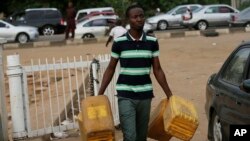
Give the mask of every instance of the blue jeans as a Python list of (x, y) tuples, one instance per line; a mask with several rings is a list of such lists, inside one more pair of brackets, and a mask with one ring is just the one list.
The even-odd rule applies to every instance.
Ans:
[(147, 140), (148, 126), (150, 114), (151, 103), (152, 99), (139, 100), (135, 100), (118, 96), (119, 115), (120, 119), (121, 126), (123, 134), (124, 141), (145, 141)]

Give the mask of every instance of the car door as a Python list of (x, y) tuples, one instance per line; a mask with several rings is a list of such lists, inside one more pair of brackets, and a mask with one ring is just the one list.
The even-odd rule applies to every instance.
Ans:
[(167, 19), (168, 21), (169, 26), (180, 26), (182, 21), (182, 15), (186, 12), (187, 8), (188, 7), (185, 6), (181, 7), (177, 9), (170, 15), (169, 19)]
[[(219, 113), (221, 120), (221, 121), (224, 126), (228, 124), (250, 124), (250, 94), (240, 89), (240, 85), (246, 77), (247, 73), (249, 77), (249, 63), (250, 45), (249, 47), (243, 48), (240, 49), (235, 52), (234, 53), (226, 63), (226, 64), (222, 69), (219, 79), (217, 87), (217, 91), (216, 95), (220, 100), (220, 108)], [(227, 138), (229, 135), (229, 126), (225, 126), (228, 128), (224, 129), (224, 133), (226, 133)]]
[(218, 13), (220, 18), (216, 18), (218, 19), (218, 21), (217, 25), (220, 26), (228, 26), (229, 24), (230, 17), (231, 13), (235, 13), (235, 12), (232, 8), (225, 6), (219, 6), (218, 9)]
[(89, 27), (92, 34), (94, 34), (95, 37), (100, 36), (104, 36), (107, 29), (107, 19), (96, 19), (92, 21), (90, 27)]
[(11, 32), (11, 27), (3, 22), (0, 21), (0, 38), (4, 38), (9, 41), (9, 40), (13, 40), (13, 39), (15, 35), (14, 36), (12, 30)]
[(207, 8), (204, 13), (204, 17), (202, 18), (206, 19), (207, 23), (208, 21), (209, 26), (214, 26), (219, 25), (217, 24), (221, 21), (219, 20), (224, 16), (220, 15), (219, 10), (219, 6), (211, 6)]
[(25, 24), (30, 26), (39, 27), (45, 23), (46, 23), (45, 18), (44, 20), (45, 10), (33, 10), (31, 11), (27, 11), (25, 18), (25, 22), (26, 22)]

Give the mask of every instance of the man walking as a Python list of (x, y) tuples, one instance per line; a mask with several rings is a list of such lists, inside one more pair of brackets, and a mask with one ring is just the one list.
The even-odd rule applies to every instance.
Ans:
[(65, 39), (68, 39), (69, 37), (69, 33), (71, 33), (71, 38), (74, 38), (76, 25), (75, 22), (76, 11), (74, 7), (73, 8), (73, 3), (71, 1), (68, 3), (68, 7), (66, 11), (67, 12), (67, 16), (66, 18), (67, 24), (65, 32)]
[(109, 37), (106, 43), (106, 48), (111, 40), (112, 42), (112, 39), (115, 39), (121, 36), (127, 32), (127, 30), (122, 26), (122, 22), (119, 18), (116, 22), (116, 26), (112, 28), (109, 34)]
[(153, 97), (154, 97), (152, 83), (150, 77), (151, 66), (152, 66), (154, 75), (166, 94), (167, 98), (171, 98), (172, 94), (167, 82), (165, 75), (161, 67), (158, 56), (159, 56), (159, 47), (157, 39), (155, 37), (147, 36), (143, 31), (144, 21), (145, 23), (144, 10), (138, 5), (133, 5), (128, 7), (126, 11), (126, 17), (130, 25), (130, 30), (123, 36), (119, 37), (115, 39), (112, 48), (111, 55), (111, 59), (107, 68), (103, 76), (102, 83), (98, 94), (100, 95), (104, 94), (106, 88), (110, 82), (114, 74), (117, 63), (120, 61), (120, 72), (116, 87), (118, 98), (119, 115), (124, 141), (146, 141), (147, 137), (149, 119), (150, 115), (151, 102)]

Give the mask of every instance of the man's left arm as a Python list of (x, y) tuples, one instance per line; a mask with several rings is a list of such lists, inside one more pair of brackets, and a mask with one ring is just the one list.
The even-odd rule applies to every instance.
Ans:
[(156, 77), (156, 79), (162, 88), (166, 95), (168, 99), (172, 96), (172, 93), (167, 82), (166, 77), (162, 69), (160, 63), (158, 55), (157, 57), (153, 57), (153, 62), (152, 64), (154, 76)]

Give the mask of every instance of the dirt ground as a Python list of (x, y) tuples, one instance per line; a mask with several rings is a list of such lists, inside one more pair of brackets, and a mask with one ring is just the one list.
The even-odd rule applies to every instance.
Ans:
[[(218, 37), (202, 37), (204, 36), (194, 37), (172, 38), (159, 40), (160, 48), (160, 59), (162, 67), (164, 70), (169, 84), (173, 94), (176, 95), (181, 96), (193, 102), (198, 112), (199, 120), (199, 126), (192, 140), (193, 141), (206, 141), (207, 125), (207, 120), (204, 109), (205, 99), (205, 88), (208, 77), (213, 73), (218, 71), (225, 60), (231, 52), (234, 49), (243, 41), (249, 41), (250, 33), (235, 33), (233, 34), (221, 35)], [(110, 53), (110, 45), (107, 49), (104, 43), (97, 43), (93, 44), (85, 44), (77, 46), (61, 46), (55, 47), (33, 48), (18, 49), (4, 50), (4, 56), (16, 53), (20, 53), (21, 64), (27, 64), (31, 58), (35, 59), (42, 58), (49, 58), (56, 57), (54, 58), (78, 56), (89, 54), (106, 54)], [(161, 99), (165, 97), (163, 92), (153, 76), (152, 77), (154, 88), (155, 97), (152, 104), (152, 111), (157, 106)], [(65, 139), (61, 139), (61, 141), (80, 141), (80, 137), (72, 137)], [(179, 140), (174, 138), (170, 141), (177, 141)], [(121, 133), (116, 133), (120, 136), (121, 136)]]

